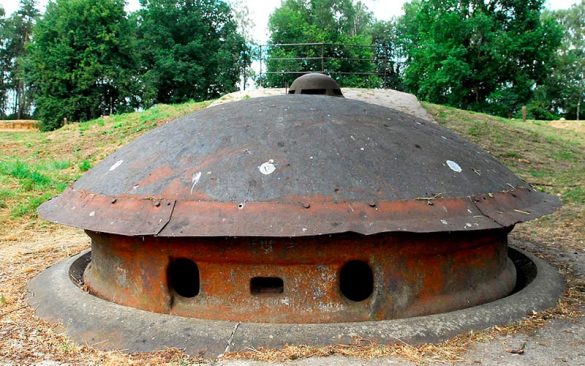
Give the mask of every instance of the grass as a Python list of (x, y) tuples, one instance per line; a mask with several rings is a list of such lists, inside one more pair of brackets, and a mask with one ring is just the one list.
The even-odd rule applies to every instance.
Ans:
[(585, 200), (585, 133), (580, 131), (556, 128), (546, 121), (529, 121), (513, 120), (428, 103), (424, 103), (425, 108), (439, 123), (478, 144), (495, 156), (519, 176), (539, 188), (552, 194), (559, 194), (565, 204), (582, 204)]
[(88, 171), (92, 167), (91, 163), (87, 160), (83, 160), (79, 165), (78, 167), (81, 172), (85, 172)]
[(179, 116), (206, 107), (211, 102), (189, 102), (178, 105), (157, 105), (145, 111), (100, 118), (86, 122), (71, 124), (51, 133), (31, 132), (0, 132), (0, 239), (15, 225), (38, 226), (48, 224), (37, 221), (36, 210), (40, 204), (60, 193), (96, 163), (121, 146), (151, 129)]

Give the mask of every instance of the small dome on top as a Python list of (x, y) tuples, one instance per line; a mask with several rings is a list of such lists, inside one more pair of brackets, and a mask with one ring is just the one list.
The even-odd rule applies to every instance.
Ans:
[(319, 73), (309, 73), (301, 76), (294, 80), (289, 89), (289, 94), (308, 94), (323, 95), (343, 97), (340, 87), (334, 79), (326, 75)]

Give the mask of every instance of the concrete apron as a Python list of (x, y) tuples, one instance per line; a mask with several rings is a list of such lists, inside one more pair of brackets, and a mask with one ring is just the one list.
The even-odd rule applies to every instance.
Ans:
[(89, 252), (85, 252), (61, 262), (41, 273), (29, 283), (27, 300), (42, 319), (62, 324), (67, 335), (78, 343), (106, 350), (118, 349), (128, 352), (148, 352), (173, 347), (181, 349), (190, 354), (213, 358), (229, 351), (237, 351), (252, 347), (277, 348), (287, 345), (316, 345), (351, 344), (357, 339), (386, 344), (401, 342), (417, 343), (442, 341), (458, 334), (516, 321), (535, 311), (541, 311), (554, 306), (565, 288), (564, 280), (557, 270), (541, 260), (526, 252), (510, 248), (509, 256), (517, 267), (518, 277), (517, 291), (507, 297), (482, 305), (451, 312), (426, 316), (393, 320), (344, 323), (310, 324), (287, 324), (243, 323), (194, 319), (148, 312), (111, 303), (89, 294), (80, 288), (80, 278), (89, 260)]

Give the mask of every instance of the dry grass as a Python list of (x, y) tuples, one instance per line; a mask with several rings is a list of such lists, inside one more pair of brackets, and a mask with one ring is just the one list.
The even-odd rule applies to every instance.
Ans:
[[(88, 239), (81, 231), (50, 224), (38, 219), (33, 209), (19, 216), (14, 214), (14, 207), (42, 195), (42, 190), (58, 193), (58, 184), (69, 184), (81, 174), (80, 165), (86, 161), (93, 165), (120, 146), (148, 130), (174, 117), (205, 106), (192, 103), (179, 106), (161, 106), (147, 112), (96, 120), (80, 125), (71, 125), (52, 133), (0, 133), (0, 163), (12, 163), (17, 159), (35, 171), (48, 177), (53, 184), (37, 186), (35, 180), (30, 187), (23, 185), (23, 181), (8, 175), (0, 176), (0, 364), (7, 362), (17, 365), (32, 364), (46, 360), (71, 364), (128, 365), (180, 365), (204, 362), (198, 357), (189, 356), (175, 349), (143, 354), (129, 354), (121, 352), (104, 352), (92, 347), (75, 344), (61, 333), (61, 329), (39, 319), (25, 301), (26, 283), (48, 266), (89, 247)], [(512, 236), (519, 241), (535, 243), (536, 254), (545, 258), (562, 270), (568, 281), (567, 291), (554, 309), (533, 315), (517, 323), (462, 335), (438, 344), (409, 345), (397, 340), (394, 344), (382, 345), (358, 339), (351, 345), (337, 345), (324, 347), (302, 346), (287, 346), (278, 350), (254, 349), (224, 354), (223, 359), (247, 359), (275, 362), (283, 362), (304, 358), (337, 355), (363, 359), (396, 358), (416, 364), (435, 363), (454, 363), (465, 361), (465, 351), (478, 342), (490, 342), (507, 335), (534, 332), (553, 319), (582, 319), (585, 305), (585, 279), (557, 254), (585, 250), (585, 203), (580, 190), (585, 189), (584, 175), (585, 163), (585, 134), (551, 127), (544, 123), (537, 122), (521, 125), (489, 116), (450, 109), (439, 106), (427, 105), (430, 113), (442, 124), (480, 144), (502, 160), (518, 174), (532, 181), (539, 179), (542, 189), (561, 196), (566, 204), (553, 215), (517, 227)], [(61, 167), (56, 170), (54, 162), (66, 162)]]

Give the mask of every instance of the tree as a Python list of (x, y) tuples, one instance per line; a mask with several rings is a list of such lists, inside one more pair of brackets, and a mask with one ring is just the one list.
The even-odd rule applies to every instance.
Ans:
[[(370, 31), (373, 17), (363, 3), (350, 0), (285, 0), (271, 15), (269, 19), (270, 40), (268, 47), (267, 74), (264, 85), (282, 87), (300, 75), (293, 72), (321, 71), (331, 74), (342, 86), (377, 86), (381, 83), (378, 77), (363, 77), (376, 71), (372, 61), (375, 56), (371, 46), (372, 41)], [(287, 46), (292, 43), (309, 43), (313, 45), (297, 46)]]
[(5, 13), (4, 9), (0, 4), (0, 74), (0, 118), (5, 119), (7, 114), (7, 94), (9, 82), (7, 76), (10, 70), (10, 64), (8, 54), (6, 49), (6, 45), (9, 37), (7, 28), (6, 24)]
[(39, 15), (35, 0), (20, 0), (20, 8), (5, 22), (7, 38), (3, 50), (5, 52), (8, 82), (9, 88), (13, 90), (13, 108), (15, 118), (20, 119), (29, 116), (32, 102), (32, 93), (26, 82), (24, 72), (24, 64), (27, 52), (26, 47), (30, 40), (33, 27)]
[(551, 68), (555, 52), (560, 43), (561, 29), (553, 19), (541, 19), (541, 11), (544, 0), (444, 0), (416, 0), (405, 6), (405, 14), (399, 24), (408, 63), (404, 77), (405, 87), (421, 98), (433, 102), (507, 116), (532, 98), (534, 88), (543, 82)]
[(133, 74), (134, 61), (131, 33), (124, 9), (124, 0), (58, 0), (48, 3), (44, 17), (35, 26), (29, 55), (26, 65), (28, 77), (34, 88), (37, 115), (41, 120), (43, 130), (58, 128), (65, 117), (73, 121), (82, 121), (117, 112), (129, 111), (136, 106)]
[(248, 47), (245, 54), (245, 58), (239, 64), (240, 67), (241, 83), (243, 90), (245, 90), (249, 80), (254, 78), (255, 72), (251, 66), (251, 61), (254, 57), (254, 53), (257, 48), (257, 44), (253, 41), (252, 33), (255, 23), (251, 17), (248, 5), (246, 4), (244, 0), (228, 0), (232, 11), (233, 18), (237, 25), (237, 31), (244, 39)]
[(583, 102), (585, 98), (585, 1), (583, 0), (579, 4), (574, 4), (571, 8), (547, 13), (546, 17), (556, 19), (564, 31), (562, 42), (555, 56), (555, 65), (544, 84), (539, 87), (536, 98), (528, 106), (529, 113), (538, 118), (554, 117), (560, 114), (567, 119), (580, 119), (583, 115)]
[(402, 69), (401, 54), (395, 20), (389, 21), (378, 21), (374, 23), (371, 29), (372, 39), (372, 43), (374, 47), (376, 71), (382, 79), (382, 87), (400, 90), (404, 89), (401, 75)]
[(202, 100), (217, 96), (223, 93), (235, 91), (241, 73), (250, 63), (250, 52), (242, 35), (237, 32), (237, 25), (233, 18), (230, 7), (226, 2), (217, 0), (140, 0), (143, 8), (137, 12), (135, 18), (137, 30), (138, 48), (143, 85), (143, 105), (148, 106), (157, 103), (177, 103), (191, 99)]

